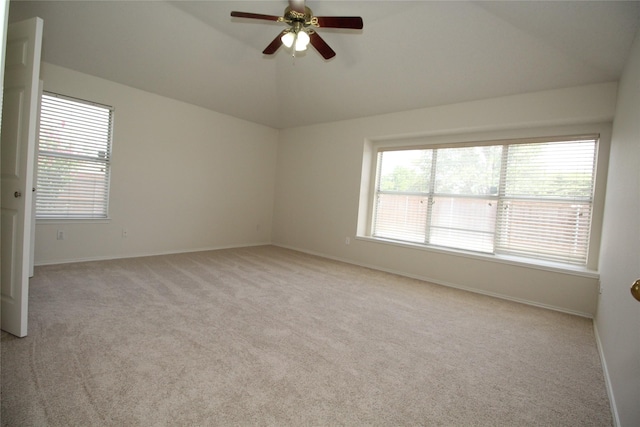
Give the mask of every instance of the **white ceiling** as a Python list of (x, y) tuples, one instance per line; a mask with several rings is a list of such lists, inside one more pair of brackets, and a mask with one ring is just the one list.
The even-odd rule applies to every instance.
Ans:
[(272, 57), (260, 53), (285, 26), (274, 22), (231, 18), (231, 10), (282, 16), (287, 1), (10, 1), (10, 22), (38, 15), (44, 19), (43, 61), (48, 62), (279, 129), (527, 92), (618, 80), (640, 22), (640, 2), (623, 1), (523, 1), (515, 2), (411, 1), (308, 1), (307, 5), (319, 16), (362, 16), (364, 30), (319, 29), (319, 33), (338, 55), (327, 62), (313, 48), (294, 59), (283, 47)]

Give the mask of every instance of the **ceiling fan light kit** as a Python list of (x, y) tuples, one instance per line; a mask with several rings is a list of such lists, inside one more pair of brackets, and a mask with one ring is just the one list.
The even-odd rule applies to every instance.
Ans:
[(289, 0), (289, 4), (282, 17), (253, 13), (232, 11), (230, 16), (234, 17), (265, 20), (277, 22), (283, 22), (291, 26), (283, 31), (264, 49), (263, 54), (272, 55), (283, 45), (292, 51), (294, 57), (296, 52), (305, 51), (310, 43), (325, 59), (330, 59), (336, 55), (335, 51), (310, 27), (323, 28), (363, 29), (363, 22), (361, 17), (315, 17), (310, 8), (306, 7), (303, 0)]
[(294, 31), (288, 31), (280, 38), (285, 47), (290, 48), (294, 47), (295, 51), (305, 51), (307, 48), (310, 41), (310, 37), (305, 30), (300, 30), (296, 32)]

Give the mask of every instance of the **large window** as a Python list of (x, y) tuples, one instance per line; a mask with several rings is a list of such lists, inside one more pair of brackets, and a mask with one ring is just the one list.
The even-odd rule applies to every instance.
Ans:
[(402, 149), (385, 148), (378, 150), (371, 236), (386, 239), (495, 254), (512, 255), (586, 266), (591, 225), (598, 136), (540, 140), (443, 146)]
[(41, 102), (40, 129), (37, 170), (36, 217), (40, 219), (96, 219), (107, 218), (112, 136), (112, 122), (113, 108), (50, 93), (44, 93)]

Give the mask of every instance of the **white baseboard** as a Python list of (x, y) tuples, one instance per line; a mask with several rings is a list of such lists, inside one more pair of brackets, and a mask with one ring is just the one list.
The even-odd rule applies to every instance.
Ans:
[(614, 427), (619, 427), (621, 426), (614, 395), (609, 374), (601, 340), (600, 339), (596, 321), (594, 318), (593, 325), (597, 348), (600, 356), (606, 388), (610, 403), (610, 407), (612, 415)]
[(352, 260), (332, 256), (325, 254), (280, 244), (272, 243), (272, 245), (301, 252), (337, 261), (385, 272), (415, 279), (439, 285), (458, 289), (479, 294), (520, 303), (528, 305), (551, 310), (587, 318), (593, 319), (593, 315), (590, 313), (572, 310), (560, 307), (541, 303), (534, 301), (518, 298), (503, 294), (491, 292), (458, 284), (435, 279), (425, 276), (409, 274), (405, 272), (381, 267), (380, 266), (356, 262)]
[(512, 297), (507, 295), (491, 292), (454, 283), (439, 280), (424, 276), (408, 274), (406, 272), (388, 269), (375, 265), (360, 263), (354, 261), (300, 248), (268, 242), (256, 242), (251, 244), (231, 245), (155, 252), (149, 252), (132, 254), (109, 256), (90, 257), (58, 260), (52, 261), (36, 262), (34, 266), (39, 266), (83, 262), (97, 261), (165, 255), (237, 248), (270, 245), (276, 246), (346, 263), (415, 279), (435, 284), (511, 301), (588, 318), (593, 318), (593, 314), (565, 309), (565, 308), (544, 304), (534, 301)]
[(109, 260), (133, 258), (155, 256), (198, 252), (248, 247), (271, 245), (271, 242), (255, 242), (257, 243), (252, 243), (237, 245), (233, 245), (219, 246), (199, 248), (151, 252), (121, 255), (115, 255), (66, 259), (52, 261), (36, 262), (34, 266), (39, 266), (63, 264), (82, 262), (101, 261)]

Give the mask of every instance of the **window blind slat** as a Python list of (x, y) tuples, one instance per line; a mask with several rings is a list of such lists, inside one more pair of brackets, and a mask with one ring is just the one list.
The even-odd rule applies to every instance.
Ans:
[(96, 105), (77, 100), (64, 98), (58, 95), (46, 93), (42, 96), (37, 180), (36, 211), (37, 218), (59, 219), (64, 218), (106, 218), (108, 214), (108, 201), (110, 174), (111, 132), (113, 108)]

